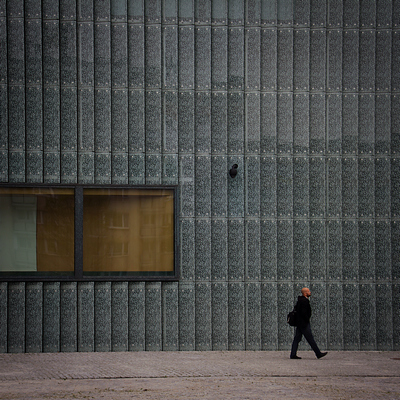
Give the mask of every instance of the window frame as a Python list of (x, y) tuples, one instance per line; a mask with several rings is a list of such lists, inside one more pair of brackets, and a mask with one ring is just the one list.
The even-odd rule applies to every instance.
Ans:
[[(179, 190), (178, 185), (155, 185), (147, 186), (143, 185), (139, 186), (135, 185), (114, 185), (74, 184), (35, 184), (25, 183), (21, 184), (13, 183), (0, 183), (0, 188), (32, 188), (55, 189), (65, 188), (74, 190), (74, 270), (72, 274), (68, 274), (68, 272), (49, 272), (45, 273), (35, 272), (12, 272), (0, 271), (0, 281), (35, 282), (39, 281), (62, 282), (113, 281), (178, 281), (180, 277), (179, 248)], [(95, 275), (84, 275), (83, 268), (83, 195), (84, 189), (126, 189), (149, 190), (172, 190), (174, 198), (173, 201), (173, 212), (174, 210), (173, 225), (174, 257), (173, 263), (174, 269), (172, 275), (146, 275), (130, 274), (118, 275), (110, 273)]]

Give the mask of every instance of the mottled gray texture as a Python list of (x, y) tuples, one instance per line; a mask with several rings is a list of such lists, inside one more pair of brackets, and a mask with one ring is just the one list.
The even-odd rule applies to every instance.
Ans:
[(210, 281), (211, 277), (211, 219), (200, 219), (196, 221), (195, 228), (195, 276), (196, 280), (201, 281)]
[(198, 92), (195, 97), (195, 150), (196, 154), (203, 153), (209, 154), (211, 151), (211, 97), (209, 92)]
[(277, 29), (262, 29), (261, 34), (260, 54), (261, 66), (261, 89), (268, 90), (276, 90), (277, 86), (277, 58), (278, 54), (277, 43)]
[(298, 29), (294, 31), (294, 56), (294, 73), (293, 71), (294, 89), (297, 90), (309, 90), (310, 74), (310, 31), (302, 29)]
[(212, 89), (216, 89), (227, 90), (227, 70), (228, 66), (227, 62), (228, 52), (227, 46), (228, 40), (228, 27), (212, 27), (211, 46), (211, 75)]
[(171, 282), (163, 285), (162, 290), (162, 298), (163, 320), (163, 326), (162, 330), (163, 334), (163, 350), (168, 351), (175, 351), (179, 350), (179, 319), (178, 315), (179, 305), (179, 287), (177, 282)]
[(247, 93), (245, 100), (245, 106), (247, 110), (247, 118), (245, 118), (245, 152), (248, 154), (258, 154), (260, 151), (260, 93)]
[(212, 284), (211, 288), (212, 302), (212, 350), (227, 350), (228, 348), (228, 283), (224, 282), (217, 282)]
[(78, 307), (78, 351), (91, 352), (95, 350), (95, 319), (94, 301), (95, 297), (95, 286), (93, 282), (80, 282), (78, 285), (77, 301)]
[(149, 351), (153, 351), (162, 350), (162, 329), (161, 318), (162, 314), (161, 309), (162, 302), (161, 283), (157, 282), (146, 284), (145, 295), (145, 324), (146, 328), (145, 333), (145, 340), (146, 345), (145, 349)]
[(309, 217), (310, 195), (310, 171), (309, 160), (305, 157), (295, 157), (293, 161), (293, 212), (295, 218)]
[(26, 283), (26, 339), (25, 344), (26, 348), (26, 352), (39, 353), (43, 351), (43, 282), (33, 283)]
[(8, 344), (8, 322), (7, 324), (8, 316), (8, 286), (7, 282), (0, 282), (0, 300), (2, 305), (0, 309), (0, 349), (2, 353), (6, 353), (8, 349), (7, 350)]
[(200, 283), (196, 283), (195, 288), (196, 288), (195, 305), (195, 323), (196, 329), (195, 334), (196, 346), (196, 350), (205, 351), (212, 350), (212, 324), (211, 301), (211, 282), (202, 282)]
[(113, 282), (111, 286), (111, 319), (110, 323), (111, 331), (111, 345), (112, 351), (127, 351), (129, 342), (128, 341), (129, 324), (128, 323), (129, 310), (128, 303), (129, 295), (128, 286), (128, 282)]
[(77, 282), (61, 282), (60, 293), (61, 297), (60, 302), (60, 317), (61, 321), (60, 332), (60, 344), (62, 352), (77, 352), (77, 334), (76, 336), (77, 328)]
[(163, 114), (163, 146), (163, 152), (168, 153), (172, 153), (176, 155), (178, 152), (178, 121), (177, 117), (178, 113), (178, 92), (174, 91), (168, 91), (163, 94), (163, 99), (165, 111)]
[(130, 351), (141, 351), (145, 350), (145, 342), (146, 344), (145, 335), (145, 282), (131, 282), (129, 285), (129, 298), (128, 302), (129, 312), (128, 318), (129, 334), (128, 332), (129, 348)]
[(112, 288), (110, 282), (97, 282), (95, 285), (95, 301), (96, 305), (94, 322), (96, 334), (95, 337), (95, 351), (111, 351), (112, 348), (111, 343), (111, 326), (112, 328), (111, 319), (112, 295)]
[(25, 331), (26, 322), (25, 318), (26, 306), (26, 302), (25, 289), (26, 285), (24, 282), (10, 283), (8, 285), (8, 298), (2, 297), (3, 303), (6, 302), (7, 306), (5, 309), (7, 310), (7, 351), (14, 353), (26, 352)]
[(195, 287), (194, 283), (190, 283), (182, 282), (179, 286), (179, 350), (184, 351), (195, 350)]
[(48, 353), (51, 352), (60, 352), (60, 282), (45, 282), (43, 285), (43, 351)]
[(211, 213), (211, 186), (209, 178), (207, 174), (210, 169), (211, 163), (210, 157), (202, 157), (198, 156), (196, 159), (196, 171), (195, 186), (196, 190), (195, 192), (196, 216), (201, 217), (210, 217)]

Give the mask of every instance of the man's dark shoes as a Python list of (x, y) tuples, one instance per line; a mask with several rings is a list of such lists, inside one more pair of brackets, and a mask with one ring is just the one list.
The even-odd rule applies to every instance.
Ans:
[(322, 352), (324, 353), (320, 353), (317, 357), (319, 359), (327, 355), (329, 353), (325, 352)]
[(297, 355), (295, 356), (291, 356), (290, 359), (301, 359), (301, 357), (298, 357)]

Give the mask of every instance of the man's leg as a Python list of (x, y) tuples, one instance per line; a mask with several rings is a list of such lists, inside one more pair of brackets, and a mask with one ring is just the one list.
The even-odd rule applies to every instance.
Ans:
[(290, 358), (294, 358), (297, 357), (296, 355), (298, 347), (299, 344), (302, 339), (302, 334), (303, 336), (301, 329), (298, 327), (296, 327), (295, 334), (292, 345), (291, 350)]
[(309, 323), (302, 331), (303, 334), (309, 344), (317, 357), (321, 356), (321, 352), (319, 348), (316, 343), (311, 331), (311, 327)]

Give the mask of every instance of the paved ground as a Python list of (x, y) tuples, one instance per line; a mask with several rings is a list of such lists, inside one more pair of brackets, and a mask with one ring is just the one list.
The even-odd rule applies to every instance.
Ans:
[(277, 399), (400, 399), (400, 352), (329, 352), (325, 358), (317, 360), (310, 351), (298, 352), (302, 360), (289, 360), (289, 352), (232, 351), (228, 352), (137, 352), (115, 353), (59, 353), (27, 354), (0, 354), (0, 399), (116, 399), (208, 399), (212, 400)]

